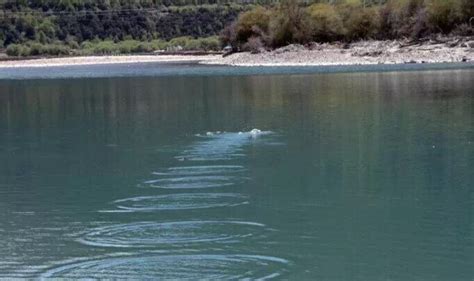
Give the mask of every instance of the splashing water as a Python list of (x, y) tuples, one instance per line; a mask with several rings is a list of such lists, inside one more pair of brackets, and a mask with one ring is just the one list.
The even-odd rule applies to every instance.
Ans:
[(207, 140), (198, 142), (189, 149), (184, 151), (184, 153), (176, 157), (178, 160), (199, 161), (209, 161), (230, 160), (234, 158), (246, 156), (243, 153), (243, 147), (260, 136), (273, 133), (269, 131), (262, 131), (258, 129), (254, 129), (248, 132), (228, 133), (230, 132), (207, 132), (205, 136), (201, 136)]

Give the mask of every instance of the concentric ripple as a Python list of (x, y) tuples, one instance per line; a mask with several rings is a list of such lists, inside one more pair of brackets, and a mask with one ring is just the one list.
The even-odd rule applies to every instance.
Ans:
[(207, 175), (214, 174), (212, 175), (220, 174), (235, 173), (242, 172), (245, 170), (243, 166), (239, 165), (206, 165), (208, 166), (202, 165), (204, 166), (190, 166), (174, 167), (153, 172), (154, 175), (165, 176), (190, 176), (203, 175)]
[(40, 275), (40, 279), (60, 278), (103, 279), (117, 278), (126, 279), (145, 279), (214, 280), (225, 280), (258, 279), (262, 280), (275, 278), (282, 275), (285, 271), (288, 261), (284, 259), (267, 256), (253, 255), (216, 255), (203, 254), (199, 255), (158, 255), (136, 256), (116, 257), (85, 261), (72, 263), (53, 268)]
[[(171, 194), (155, 196), (145, 196), (123, 199), (114, 201), (114, 203), (120, 211), (139, 212), (145, 212), (163, 210), (178, 210), (201, 209), (220, 207), (228, 207), (241, 205), (249, 203), (245, 200), (249, 197), (236, 193), (183, 193), (179, 194)], [(105, 212), (114, 212), (113, 210)]]
[(145, 184), (149, 184), (150, 187), (165, 189), (197, 189), (204, 188), (221, 187), (233, 185), (243, 180), (243, 177), (225, 176), (216, 176), (212, 175), (210, 176), (193, 176), (185, 177), (163, 178), (146, 181)]
[[(265, 229), (265, 225), (253, 222), (231, 221), (181, 221), (177, 222), (167, 222), (163, 223), (151, 222), (143, 222), (124, 224), (120, 224), (96, 228), (87, 233), (77, 240), (79, 242), (87, 245), (105, 247), (135, 248), (158, 247), (174, 247), (192, 243), (213, 242), (229, 243), (230, 242), (239, 242), (241, 239), (264, 234), (261, 232)], [(232, 229), (232, 233), (229, 233), (229, 229)]]

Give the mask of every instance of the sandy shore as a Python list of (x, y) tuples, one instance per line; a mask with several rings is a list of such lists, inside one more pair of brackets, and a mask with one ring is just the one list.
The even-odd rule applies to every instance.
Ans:
[(311, 66), (344, 65), (391, 64), (424, 63), (474, 62), (474, 37), (446, 37), (418, 42), (398, 41), (362, 41), (347, 45), (339, 44), (322, 44), (314, 43), (307, 46), (291, 45), (271, 51), (262, 50), (258, 53), (254, 54), (246, 52), (237, 53), (224, 57), (220, 55), (138, 55), (104, 56), (74, 57), (21, 60), (0, 61), (0, 68), (43, 67), (83, 65), (118, 64), (125, 64), (151, 62), (198, 62), (204, 64), (238, 66)]
[(335, 44), (321, 44), (315, 43), (308, 46), (295, 45), (291, 45), (271, 51), (262, 51), (256, 54), (245, 52), (232, 54), (224, 58), (220, 57), (214, 60), (208, 60), (201, 62), (207, 64), (211, 64), (241, 66), (313, 66), (338, 65), (394, 64), (417, 63), (439, 63), (462, 62), (474, 62), (474, 41), (469, 38), (451, 38), (414, 43), (399, 41), (365, 41), (353, 43), (349, 45)]
[(97, 56), (77, 57), (47, 58), (24, 60), (0, 61), (0, 68), (10, 68), (33, 67), (46, 67), (63, 66), (86, 65), (117, 64), (143, 63), (148, 62), (198, 62), (210, 60), (217, 60), (222, 56), (216, 55), (204, 55), (200, 56), (188, 55), (122, 55), (120, 56)]

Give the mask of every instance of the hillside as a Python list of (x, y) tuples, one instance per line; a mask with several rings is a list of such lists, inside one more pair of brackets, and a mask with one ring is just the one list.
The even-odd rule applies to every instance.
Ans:
[(235, 1), (213, 0), (8, 0), (0, 3), (0, 49), (4, 49), (11, 56), (117, 54), (122, 53), (141, 53), (159, 50), (219, 50), (223, 44), (230, 44), (240, 50), (257, 50), (263, 47), (272, 48), (293, 43), (305, 44), (311, 42), (351, 41), (365, 39), (388, 39), (425, 36), (434, 33), (472, 33), (472, 22), (474, 1), (468, 0), (298, 0), (241, 0)]

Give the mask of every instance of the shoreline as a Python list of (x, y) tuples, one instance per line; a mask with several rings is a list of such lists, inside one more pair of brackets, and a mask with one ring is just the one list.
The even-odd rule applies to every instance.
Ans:
[(346, 45), (335, 43), (313, 43), (308, 46), (297, 45), (293, 44), (270, 51), (262, 50), (256, 53), (242, 52), (232, 54), (224, 57), (216, 54), (207, 54), (191, 55), (187, 54), (131, 55), (62, 57), (58, 58), (37, 58), (0, 61), (0, 69), (55, 67), (93, 65), (122, 64), (151, 63), (151, 62), (168, 63), (186, 62), (207, 65), (258, 67), (320, 66), (382, 65), (446, 63), (474, 62), (474, 37), (464, 37), (456, 38), (448, 37), (435, 40), (427, 40), (414, 43), (397, 40), (378, 41), (372, 40), (356, 42)]
[(313, 43), (308, 46), (293, 44), (270, 51), (262, 50), (253, 54), (246, 52), (236, 53), (217, 60), (212, 60), (201, 62), (205, 64), (240, 66), (333, 66), (356, 65), (373, 65), (384, 64), (388, 65), (401, 64), (444, 63), (474, 62), (474, 38), (468, 37), (448, 37), (435, 40), (427, 40), (413, 43), (408, 41), (398, 40), (389, 40), (381, 41), (371, 40), (355, 42), (347, 45), (338, 43)]
[(0, 61), (0, 69), (38, 68), (59, 67), (72, 66), (86, 66), (101, 65), (124, 64), (148, 63), (155, 62), (167, 63), (180, 62), (203, 62), (209, 60), (214, 60), (218, 59), (219, 55), (153, 55), (130, 55), (86, 56), (61, 57), (53, 58), (29, 58), (14, 60), (8, 60)]

